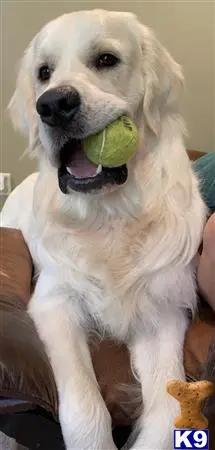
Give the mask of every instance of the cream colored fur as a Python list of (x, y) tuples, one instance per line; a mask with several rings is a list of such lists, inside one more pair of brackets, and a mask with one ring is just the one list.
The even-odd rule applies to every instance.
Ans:
[[(194, 259), (201, 239), (206, 211), (198, 190), (198, 184), (185, 150), (183, 138), (184, 128), (178, 109), (178, 96), (183, 79), (179, 66), (157, 40), (152, 31), (141, 25), (132, 14), (101, 11), (92, 11), (65, 15), (50, 23), (37, 35), (28, 48), (22, 62), (15, 93), (10, 104), (10, 110), (14, 121), (29, 137), (29, 146), (36, 152), (39, 163), (39, 173), (29, 177), (11, 194), (2, 212), (2, 225), (15, 226), (22, 230), (38, 271), (38, 281), (28, 309), (47, 350), (54, 372), (59, 394), (59, 415), (67, 450), (115, 450), (111, 432), (111, 420), (100, 393), (92, 366), (87, 343), (89, 332), (96, 327), (100, 332), (127, 343), (130, 349), (132, 364), (142, 386), (144, 409), (130, 444), (133, 449), (150, 450), (172, 450), (173, 423), (178, 410), (177, 402), (166, 393), (166, 381), (176, 378), (184, 378), (183, 363), (183, 342), (187, 324), (187, 309), (195, 311), (197, 302), (196, 295)], [(128, 166), (129, 174), (127, 183), (113, 191), (103, 190), (95, 195), (72, 192), (66, 196), (59, 191), (54, 156), (58, 144), (36, 114), (35, 102), (44, 90), (67, 83), (73, 85), (81, 94), (85, 107), (82, 112), (88, 135), (98, 130), (126, 111), (135, 121), (141, 133), (137, 157)], [(99, 75), (86, 64), (90, 54), (99, 48), (117, 50), (123, 62), (118, 68)], [(44, 87), (36, 79), (35, 72), (44, 55), (55, 59), (56, 69), (49, 84)]]

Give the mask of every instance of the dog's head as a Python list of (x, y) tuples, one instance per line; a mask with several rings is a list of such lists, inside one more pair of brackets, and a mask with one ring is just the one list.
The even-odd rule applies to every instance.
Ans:
[[(176, 110), (178, 91), (182, 81), (181, 69), (165, 49), (158, 42), (151, 30), (141, 25), (132, 14), (111, 12), (97, 10), (67, 14), (47, 24), (34, 39), (26, 51), (22, 61), (16, 89), (9, 106), (13, 121), (29, 138), (29, 146), (31, 150), (39, 143), (52, 165), (57, 168), (61, 188), (66, 194), (71, 189), (84, 192), (93, 192), (106, 186), (112, 188), (125, 182), (131, 166), (131, 172), (134, 164), (131, 160), (128, 168), (124, 166), (113, 169), (103, 168), (99, 174), (97, 167), (88, 161), (82, 149), (82, 140), (88, 136), (97, 132), (123, 114), (129, 115), (144, 132), (145, 140), (149, 134), (159, 137), (161, 131), (163, 117)], [(142, 141), (138, 150), (141, 154)]]

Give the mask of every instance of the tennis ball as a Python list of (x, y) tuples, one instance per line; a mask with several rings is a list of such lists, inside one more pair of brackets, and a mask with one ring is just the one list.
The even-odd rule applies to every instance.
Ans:
[(98, 133), (90, 136), (85, 139), (83, 143), (83, 149), (88, 159), (96, 165), (111, 168), (118, 167), (128, 162), (131, 157), (136, 153), (138, 140), (138, 132), (136, 126), (130, 118), (126, 116), (122, 116), (115, 121), (109, 124), (105, 129)]

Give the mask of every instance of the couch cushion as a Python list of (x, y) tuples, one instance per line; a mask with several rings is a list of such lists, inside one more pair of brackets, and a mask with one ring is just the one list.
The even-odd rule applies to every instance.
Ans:
[(1, 266), (0, 277), (1, 295), (6, 296), (14, 295), (22, 300), (22, 302), (27, 303), (29, 299), (31, 286), (32, 262), (30, 254), (20, 231), (9, 228), (1, 228), (0, 233), (0, 244)]

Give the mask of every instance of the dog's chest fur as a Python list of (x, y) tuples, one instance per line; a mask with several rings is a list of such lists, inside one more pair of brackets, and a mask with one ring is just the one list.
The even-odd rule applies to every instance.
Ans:
[[(89, 229), (81, 231), (74, 231), (70, 227), (66, 228), (56, 224), (45, 227), (42, 233), (36, 231), (33, 239), (26, 238), (34, 261), (38, 265), (39, 271), (47, 271), (53, 275), (59, 293), (62, 288), (63, 297), (69, 300), (72, 315), (77, 314), (78, 319), (82, 321), (84, 326), (91, 325), (94, 321), (98, 327), (117, 338), (124, 340), (130, 338), (132, 333), (144, 328), (152, 329), (157, 327), (159, 323), (171, 310), (176, 315), (178, 308), (194, 309), (196, 300), (193, 264), (176, 263), (180, 257), (181, 247), (175, 244), (175, 235), (165, 233), (164, 225), (147, 221), (147, 215), (136, 220), (119, 219), (112, 221), (104, 221), (98, 230)], [(31, 236), (34, 234), (30, 226)]]
[(61, 275), (65, 281), (77, 294), (79, 304), (82, 308), (85, 316), (87, 312), (89, 317), (93, 317), (97, 324), (110, 333), (122, 339), (137, 319), (138, 312), (146, 284), (146, 279), (144, 275), (144, 265), (142, 259), (142, 254), (144, 243), (144, 235), (139, 222), (135, 225), (125, 225), (124, 221), (119, 220), (104, 227), (94, 232), (88, 231), (61, 233), (57, 232), (55, 236), (45, 236), (43, 240), (43, 247), (51, 257), (56, 259), (56, 263), (61, 265)]
[[(103, 326), (113, 334), (120, 337), (126, 334), (131, 327), (135, 322), (137, 318), (138, 305), (141, 301), (140, 292), (142, 297), (144, 294), (144, 288), (145, 282), (143, 270), (141, 271), (141, 258), (142, 246), (140, 243), (140, 233), (136, 230), (136, 236), (133, 228), (125, 227), (121, 222), (117, 224), (107, 226), (106, 232), (98, 233), (94, 236), (88, 238), (80, 251), (81, 259), (77, 254), (76, 264), (82, 270), (82, 261), (84, 261), (85, 269), (85, 281), (90, 284), (88, 291), (89, 295), (85, 296), (89, 312), (101, 322)], [(142, 275), (140, 278), (140, 271)]]

